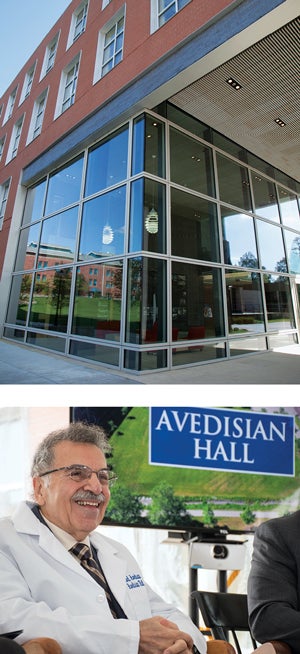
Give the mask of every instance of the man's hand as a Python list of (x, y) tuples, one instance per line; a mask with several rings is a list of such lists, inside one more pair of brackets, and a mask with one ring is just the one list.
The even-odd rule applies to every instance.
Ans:
[(140, 621), (140, 635), (139, 654), (191, 654), (193, 645), (193, 641), (190, 635), (180, 630), (175, 623), (159, 616)]

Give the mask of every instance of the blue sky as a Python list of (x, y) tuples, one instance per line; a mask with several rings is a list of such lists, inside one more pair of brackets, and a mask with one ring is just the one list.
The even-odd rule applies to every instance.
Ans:
[(1, 0), (1, 22), (2, 26), (0, 44), (0, 98), (35, 49), (46, 34), (70, 3), (70, 0), (9, 0), (5, 2)]

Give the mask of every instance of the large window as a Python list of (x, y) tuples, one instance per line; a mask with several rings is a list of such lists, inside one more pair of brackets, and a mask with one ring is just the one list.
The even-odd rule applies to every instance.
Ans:
[(132, 183), (131, 194), (130, 223), (130, 236), (129, 249), (131, 252), (144, 250), (163, 253), (166, 252), (166, 192), (165, 185), (146, 178), (141, 178)]
[(221, 271), (217, 268), (174, 262), (172, 263), (172, 322), (173, 340), (196, 340), (224, 336), (224, 322), (221, 277)]
[(282, 275), (276, 275), (264, 274), (264, 284), (267, 308), (268, 330), (271, 331), (278, 331), (286, 329), (290, 329), (295, 327), (295, 323), (292, 302), (290, 283), (288, 278)]
[(88, 158), (87, 171), (85, 189), (85, 196), (91, 195), (97, 192), (114, 185), (127, 178), (128, 142), (128, 126), (125, 126), (122, 130), (118, 131), (109, 138), (104, 140), (98, 145), (90, 150)]
[(144, 257), (129, 259), (128, 272), (127, 299), (126, 342), (137, 344), (153, 343), (156, 342), (162, 343), (167, 340), (167, 325), (166, 321), (167, 313), (166, 290), (166, 262), (162, 260)]
[(171, 222), (172, 254), (191, 259), (200, 259), (208, 261), (220, 261), (219, 249), (217, 219), (217, 208), (214, 203), (176, 189), (172, 189), (171, 194)]
[(211, 149), (205, 146), (200, 142), (176, 130), (170, 129), (170, 151), (171, 181), (212, 197), (215, 195), (215, 191), (212, 161), (212, 153)]
[(114, 260), (102, 264), (82, 265), (76, 269), (76, 282), (75, 299), (72, 329), (72, 333), (104, 340), (120, 341), (121, 317), (122, 286), (123, 280), (123, 262), (118, 260)]
[(263, 332), (265, 327), (264, 322), (262, 295), (260, 273), (241, 270), (233, 270), (227, 269), (225, 274), (226, 282), (227, 310), (229, 334), (237, 335), (251, 335), (256, 333)]
[(287, 272), (287, 266), (283, 243), (281, 228), (258, 219), (257, 223), (259, 247), (261, 262), (261, 268), (268, 270), (282, 272)]
[(60, 169), (50, 176), (47, 194), (46, 207), (45, 213), (48, 214), (56, 211), (79, 200), (80, 193), (82, 172), (83, 158), (81, 157), (70, 164)]
[(258, 268), (258, 259), (255, 236), (253, 218), (248, 215), (239, 213), (221, 206), (222, 227), (224, 258), (225, 263), (236, 266), (251, 268)]
[(222, 155), (218, 154), (217, 157), (217, 161), (219, 185), (220, 199), (224, 202), (241, 208), (246, 211), (251, 211), (252, 207), (251, 205), (250, 190), (249, 176), (247, 168), (237, 163)]
[(78, 259), (81, 260), (97, 259), (124, 253), (124, 245), (125, 215), (126, 187), (122, 186), (117, 189), (85, 202), (83, 209), (82, 225)]
[(254, 209), (256, 213), (263, 217), (276, 222), (279, 223), (280, 219), (276, 193), (275, 183), (256, 172), (252, 172), (251, 176), (254, 199)]

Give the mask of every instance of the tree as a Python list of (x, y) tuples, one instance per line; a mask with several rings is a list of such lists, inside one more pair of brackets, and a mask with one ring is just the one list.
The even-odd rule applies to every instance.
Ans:
[(177, 496), (174, 495), (173, 487), (165, 482), (161, 482), (152, 490), (152, 502), (149, 508), (148, 517), (152, 524), (159, 525), (173, 526), (176, 524), (181, 524), (185, 522), (190, 522), (190, 517), (186, 510), (185, 504), (183, 500)]
[(253, 524), (255, 520), (256, 516), (250, 507), (250, 506), (248, 503), (247, 506), (246, 504), (241, 512), (240, 516), (244, 523), (248, 525)]
[(202, 509), (203, 513), (202, 514), (202, 520), (205, 526), (213, 526), (217, 523), (217, 519), (214, 514), (213, 510), (207, 500), (204, 500), (202, 504)]
[(143, 509), (143, 505), (139, 497), (131, 493), (129, 489), (121, 484), (117, 484), (111, 488), (111, 495), (110, 502), (106, 511), (106, 516), (114, 521), (129, 524), (134, 524), (140, 521)]

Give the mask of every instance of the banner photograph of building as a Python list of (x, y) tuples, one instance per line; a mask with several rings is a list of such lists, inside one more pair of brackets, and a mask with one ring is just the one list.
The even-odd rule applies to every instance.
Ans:
[(299, 7), (297, 0), (146, 0), (73, 0), (0, 99), (0, 338), (137, 374), (206, 363), (299, 343), (300, 264)]

